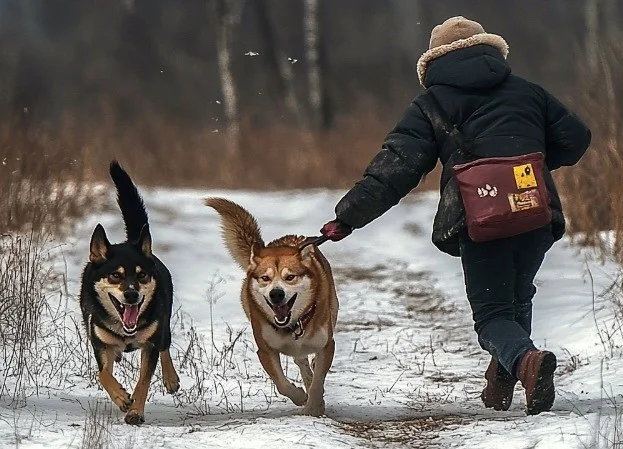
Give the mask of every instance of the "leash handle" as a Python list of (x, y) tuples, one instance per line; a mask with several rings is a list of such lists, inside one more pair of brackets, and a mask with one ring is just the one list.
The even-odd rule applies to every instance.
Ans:
[(317, 246), (318, 246), (325, 242), (329, 240), (327, 236), (322, 235), (320, 236), (312, 237), (308, 237), (306, 241), (299, 246), (299, 250), (301, 250), (307, 246), (313, 244)]

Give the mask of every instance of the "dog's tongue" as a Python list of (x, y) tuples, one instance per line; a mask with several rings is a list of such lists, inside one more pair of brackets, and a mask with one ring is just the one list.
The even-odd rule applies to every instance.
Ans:
[(130, 329), (134, 328), (137, 324), (139, 309), (139, 305), (128, 305), (124, 305), (122, 320), (125, 326)]
[(285, 319), (288, 315), (290, 311), (290, 310), (287, 304), (285, 304), (285, 305), (273, 308), (276, 317), (281, 321)]

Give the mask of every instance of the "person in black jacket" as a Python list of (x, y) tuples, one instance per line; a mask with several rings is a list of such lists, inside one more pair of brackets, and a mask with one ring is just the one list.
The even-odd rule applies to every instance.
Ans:
[[(466, 233), (463, 204), (451, 167), (462, 162), (453, 139), (435, 129), (424, 112), (421, 95), (413, 100), (396, 126), (387, 136), (380, 151), (369, 164), (362, 179), (340, 200), (335, 209), (336, 219), (324, 225), (320, 233), (334, 241), (338, 241), (382, 215), (407, 195), (440, 160), (443, 166), (440, 185), (440, 199), (433, 225), (432, 241), (439, 249), (462, 260), (467, 296), (473, 313), (474, 325), (480, 345), (493, 356), (485, 374), (487, 382), (481, 396), (485, 406), (506, 411), (511, 403), (515, 385), (519, 379), (525, 389), (527, 414), (536, 414), (551, 409), (555, 396), (553, 380), (557, 357), (551, 352), (537, 350), (531, 339), (532, 299), (535, 294), (534, 278), (549, 248), (564, 235), (565, 223), (561, 203), (550, 173), (546, 173), (546, 184), (551, 196), (552, 222), (546, 227), (513, 237), (478, 243), (472, 241)], [(543, 88), (513, 74), (506, 60), (508, 45), (502, 37), (485, 32), (480, 24), (460, 16), (449, 19), (432, 30), (429, 50), (422, 55), (417, 66), (420, 83), (432, 92), (470, 146), (470, 152), (479, 157), (517, 156), (542, 151), (549, 171), (576, 164), (589, 146), (592, 134), (584, 123)]]

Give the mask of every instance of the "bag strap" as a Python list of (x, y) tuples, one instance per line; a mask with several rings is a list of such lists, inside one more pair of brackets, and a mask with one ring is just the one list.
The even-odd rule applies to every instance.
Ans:
[(456, 150), (473, 155), (462, 134), (454, 122), (452, 121), (447, 113), (431, 90), (432, 89), (427, 89), (423, 95), (419, 99), (423, 111), (431, 123), (435, 131), (441, 131), (446, 134), (449, 134), (454, 141), (458, 149)]

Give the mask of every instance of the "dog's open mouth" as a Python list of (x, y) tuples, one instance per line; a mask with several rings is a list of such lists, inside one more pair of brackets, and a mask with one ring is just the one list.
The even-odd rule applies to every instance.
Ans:
[(274, 313), (274, 321), (277, 326), (281, 327), (285, 327), (289, 322), (291, 318), (291, 310), (297, 298), (296, 292), (288, 302), (284, 304), (279, 306), (275, 306), (271, 304), (267, 301), (269, 305)]
[(136, 333), (137, 329), (138, 317), (141, 306), (143, 302), (143, 300), (136, 304), (126, 304), (119, 302), (115, 296), (110, 293), (109, 292), (109, 296), (115, 307), (118, 312), (122, 322), (124, 331), (128, 335), (132, 335)]

